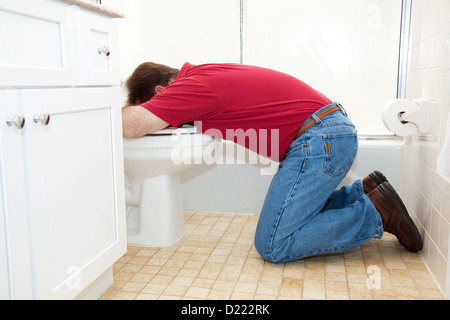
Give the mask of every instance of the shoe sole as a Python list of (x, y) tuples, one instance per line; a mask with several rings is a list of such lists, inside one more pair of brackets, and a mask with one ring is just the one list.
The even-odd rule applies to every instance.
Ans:
[(413, 236), (416, 245), (412, 248), (405, 248), (409, 251), (413, 252), (417, 252), (421, 250), (423, 246), (422, 239), (418, 230), (415, 224), (410, 217), (406, 208), (403, 202), (395, 190), (389, 182), (385, 181), (385, 182), (379, 185), (378, 189), (386, 198), (390, 200), (395, 208), (401, 219), (406, 225)]
[(386, 177), (380, 172), (379, 171), (375, 171), (368, 175), (372, 179), (379, 185), (386, 181), (388, 181)]

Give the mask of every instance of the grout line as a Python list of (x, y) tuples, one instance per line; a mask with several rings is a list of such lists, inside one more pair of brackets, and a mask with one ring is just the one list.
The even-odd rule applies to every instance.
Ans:
[[(156, 248), (129, 246), (129, 250), (114, 266), (114, 285), (100, 299), (237, 299), (241, 300), (266, 299), (350, 299), (443, 299), (442, 293), (427, 269), (420, 255), (407, 253), (397, 242), (394, 236), (387, 234), (381, 240), (375, 239), (358, 248), (345, 253), (313, 257), (286, 264), (274, 264), (261, 260), (250, 240), (256, 226), (257, 219), (251, 215), (194, 213), (186, 213), (187, 230), (185, 238), (176, 245), (166, 248)], [(380, 286), (369, 290), (367, 279)]]

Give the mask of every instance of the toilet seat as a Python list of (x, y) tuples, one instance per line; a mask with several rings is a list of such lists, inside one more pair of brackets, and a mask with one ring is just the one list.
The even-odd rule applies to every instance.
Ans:
[(197, 126), (184, 126), (178, 128), (172, 127), (168, 127), (164, 129), (147, 135), (148, 136), (171, 135), (174, 134), (176, 135), (185, 134), (200, 134), (197, 130)]

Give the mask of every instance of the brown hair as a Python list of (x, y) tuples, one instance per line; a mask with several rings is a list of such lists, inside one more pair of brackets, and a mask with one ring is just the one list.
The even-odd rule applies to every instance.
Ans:
[(179, 71), (179, 70), (164, 65), (151, 62), (147, 62), (140, 64), (126, 82), (126, 88), (128, 92), (128, 105), (139, 105), (151, 99), (155, 94), (155, 87), (159, 85), (166, 87), (170, 81), (175, 79)]

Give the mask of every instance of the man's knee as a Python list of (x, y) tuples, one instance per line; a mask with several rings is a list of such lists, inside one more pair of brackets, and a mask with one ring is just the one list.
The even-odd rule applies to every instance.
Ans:
[(280, 256), (280, 251), (275, 251), (271, 248), (273, 248), (272, 242), (271, 244), (267, 239), (262, 239), (255, 237), (255, 239), (254, 244), (257, 251), (264, 260), (273, 263), (283, 263), (284, 256)]

